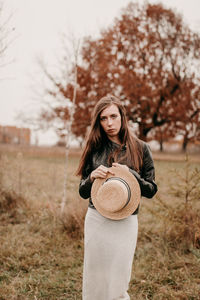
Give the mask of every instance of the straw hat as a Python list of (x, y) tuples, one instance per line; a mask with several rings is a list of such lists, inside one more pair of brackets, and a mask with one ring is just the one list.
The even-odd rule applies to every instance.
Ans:
[(109, 173), (105, 179), (97, 178), (93, 183), (91, 193), (92, 201), (95, 207), (100, 214), (107, 218), (115, 220), (119, 220), (127, 217), (133, 213), (137, 208), (140, 202), (141, 194), (140, 187), (137, 180), (133, 174), (127, 169), (119, 165), (119, 166), (109, 168), (114, 174), (113, 176)]

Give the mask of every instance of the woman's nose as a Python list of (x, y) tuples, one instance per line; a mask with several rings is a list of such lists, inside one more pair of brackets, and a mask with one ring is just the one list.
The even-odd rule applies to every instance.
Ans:
[(109, 126), (112, 125), (112, 119), (110, 118), (108, 118), (108, 124)]

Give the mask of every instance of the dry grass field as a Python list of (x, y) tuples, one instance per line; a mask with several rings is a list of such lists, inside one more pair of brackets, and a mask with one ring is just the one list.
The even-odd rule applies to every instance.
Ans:
[[(81, 300), (81, 291), (83, 252), (83, 227), (84, 217), (87, 207), (87, 200), (80, 199), (78, 192), (79, 179), (73, 175), (78, 163), (79, 152), (74, 151), (70, 153), (68, 166), (67, 199), (64, 215), (61, 215), (60, 210), (63, 192), (63, 185), (65, 158), (63, 151), (57, 148), (17, 148), (1, 146), (0, 153), (0, 300), (46, 299), (51, 300)], [(131, 299), (144, 300), (150, 299), (159, 300), (171, 299), (194, 300), (200, 300), (200, 160), (198, 155), (189, 156), (187, 160), (184, 154), (166, 155), (155, 153), (156, 179), (160, 192), (152, 199), (142, 199), (139, 215), (139, 235), (129, 292)]]

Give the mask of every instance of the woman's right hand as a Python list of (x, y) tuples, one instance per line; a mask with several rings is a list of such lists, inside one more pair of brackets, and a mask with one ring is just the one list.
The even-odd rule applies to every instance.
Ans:
[(99, 167), (91, 172), (90, 177), (91, 181), (94, 181), (94, 179), (99, 178), (106, 178), (107, 174), (109, 173), (113, 175), (115, 175), (111, 170), (111, 169), (106, 167), (102, 165), (99, 166)]

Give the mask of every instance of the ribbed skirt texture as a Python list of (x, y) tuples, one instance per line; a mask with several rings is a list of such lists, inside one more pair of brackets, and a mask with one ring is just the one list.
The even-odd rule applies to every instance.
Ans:
[(136, 246), (138, 229), (138, 222), (137, 215), (132, 215), (125, 219), (116, 221), (108, 219), (99, 214), (97, 210), (90, 208), (89, 207), (85, 218), (84, 237), (84, 258), (83, 281), (83, 293), (82, 300), (128, 300), (130, 298), (127, 292), (131, 276), (133, 258)]

